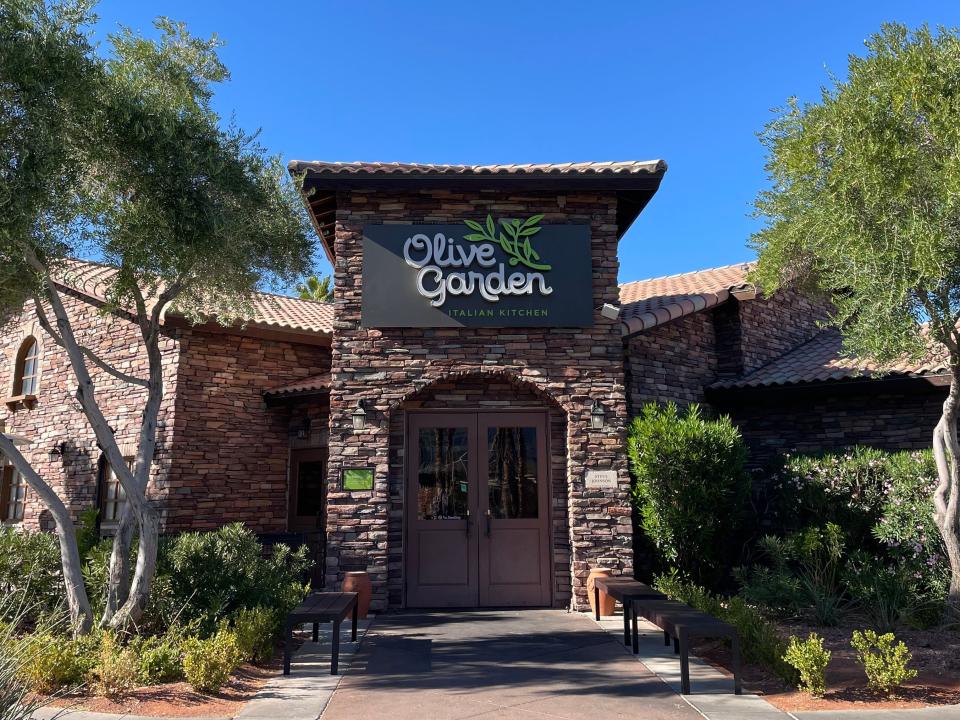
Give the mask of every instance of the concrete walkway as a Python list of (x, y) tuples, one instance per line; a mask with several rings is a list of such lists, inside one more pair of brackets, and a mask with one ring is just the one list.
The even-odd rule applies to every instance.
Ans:
[(530, 720), (553, 718), (612, 720), (638, 717), (644, 720), (693, 719), (702, 717), (657, 677), (635, 660), (612, 635), (600, 631), (591, 618), (559, 610), (477, 611), (402, 613), (378, 617), (323, 714), (323, 720), (447, 720), (508, 718)]
[(269, 680), (236, 716), (236, 720), (315, 720), (324, 712), (329, 700), (345, 675), (349, 671), (359, 645), (371, 623), (370, 619), (358, 621), (358, 642), (350, 642), (351, 630), (349, 620), (341, 625), (338, 675), (330, 675), (330, 652), (332, 633), (332, 624), (321, 624), (317, 644), (310, 641), (304, 642), (292, 658), (290, 676), (278, 675)]

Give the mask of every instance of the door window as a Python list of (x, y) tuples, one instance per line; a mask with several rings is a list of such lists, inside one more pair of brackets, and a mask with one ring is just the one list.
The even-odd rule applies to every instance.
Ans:
[(468, 513), (468, 428), (434, 428), (421, 428), (418, 434), (419, 464), (417, 470), (418, 491), (417, 498), (418, 520), (463, 519)]
[(537, 432), (535, 427), (489, 427), (487, 431), (488, 481), (489, 508), (492, 517), (498, 519), (538, 518), (538, 481)]
[(325, 464), (322, 460), (299, 461), (297, 475), (296, 515), (304, 517), (316, 517), (323, 511), (323, 490), (326, 477)]

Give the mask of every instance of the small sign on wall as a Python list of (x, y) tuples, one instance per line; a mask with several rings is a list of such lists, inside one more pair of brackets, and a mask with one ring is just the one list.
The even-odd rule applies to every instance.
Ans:
[(585, 485), (586, 489), (614, 490), (618, 488), (618, 478), (616, 470), (588, 470), (585, 474)]
[(341, 483), (343, 491), (372, 491), (374, 483), (374, 469), (370, 467), (362, 468), (342, 468), (342, 475)]

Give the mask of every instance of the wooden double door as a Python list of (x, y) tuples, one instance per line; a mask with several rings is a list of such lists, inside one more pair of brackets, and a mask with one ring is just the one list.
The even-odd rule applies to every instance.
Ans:
[(548, 606), (551, 602), (549, 457), (546, 413), (530, 412), (428, 412), (408, 414), (406, 504), (406, 604), (411, 607), (475, 607)]

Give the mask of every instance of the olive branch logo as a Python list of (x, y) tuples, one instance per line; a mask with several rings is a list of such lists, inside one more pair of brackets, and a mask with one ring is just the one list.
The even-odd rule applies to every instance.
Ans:
[(464, 239), (473, 242), (488, 242), (499, 245), (509, 257), (509, 265), (514, 266), (521, 264), (533, 270), (549, 271), (552, 265), (539, 263), (541, 257), (532, 246), (530, 238), (542, 229), (538, 224), (545, 215), (541, 214), (532, 216), (523, 221), (519, 219), (500, 219), (501, 230), (497, 232), (497, 225), (489, 213), (484, 224), (471, 220), (463, 221), (475, 233), (465, 234)]

